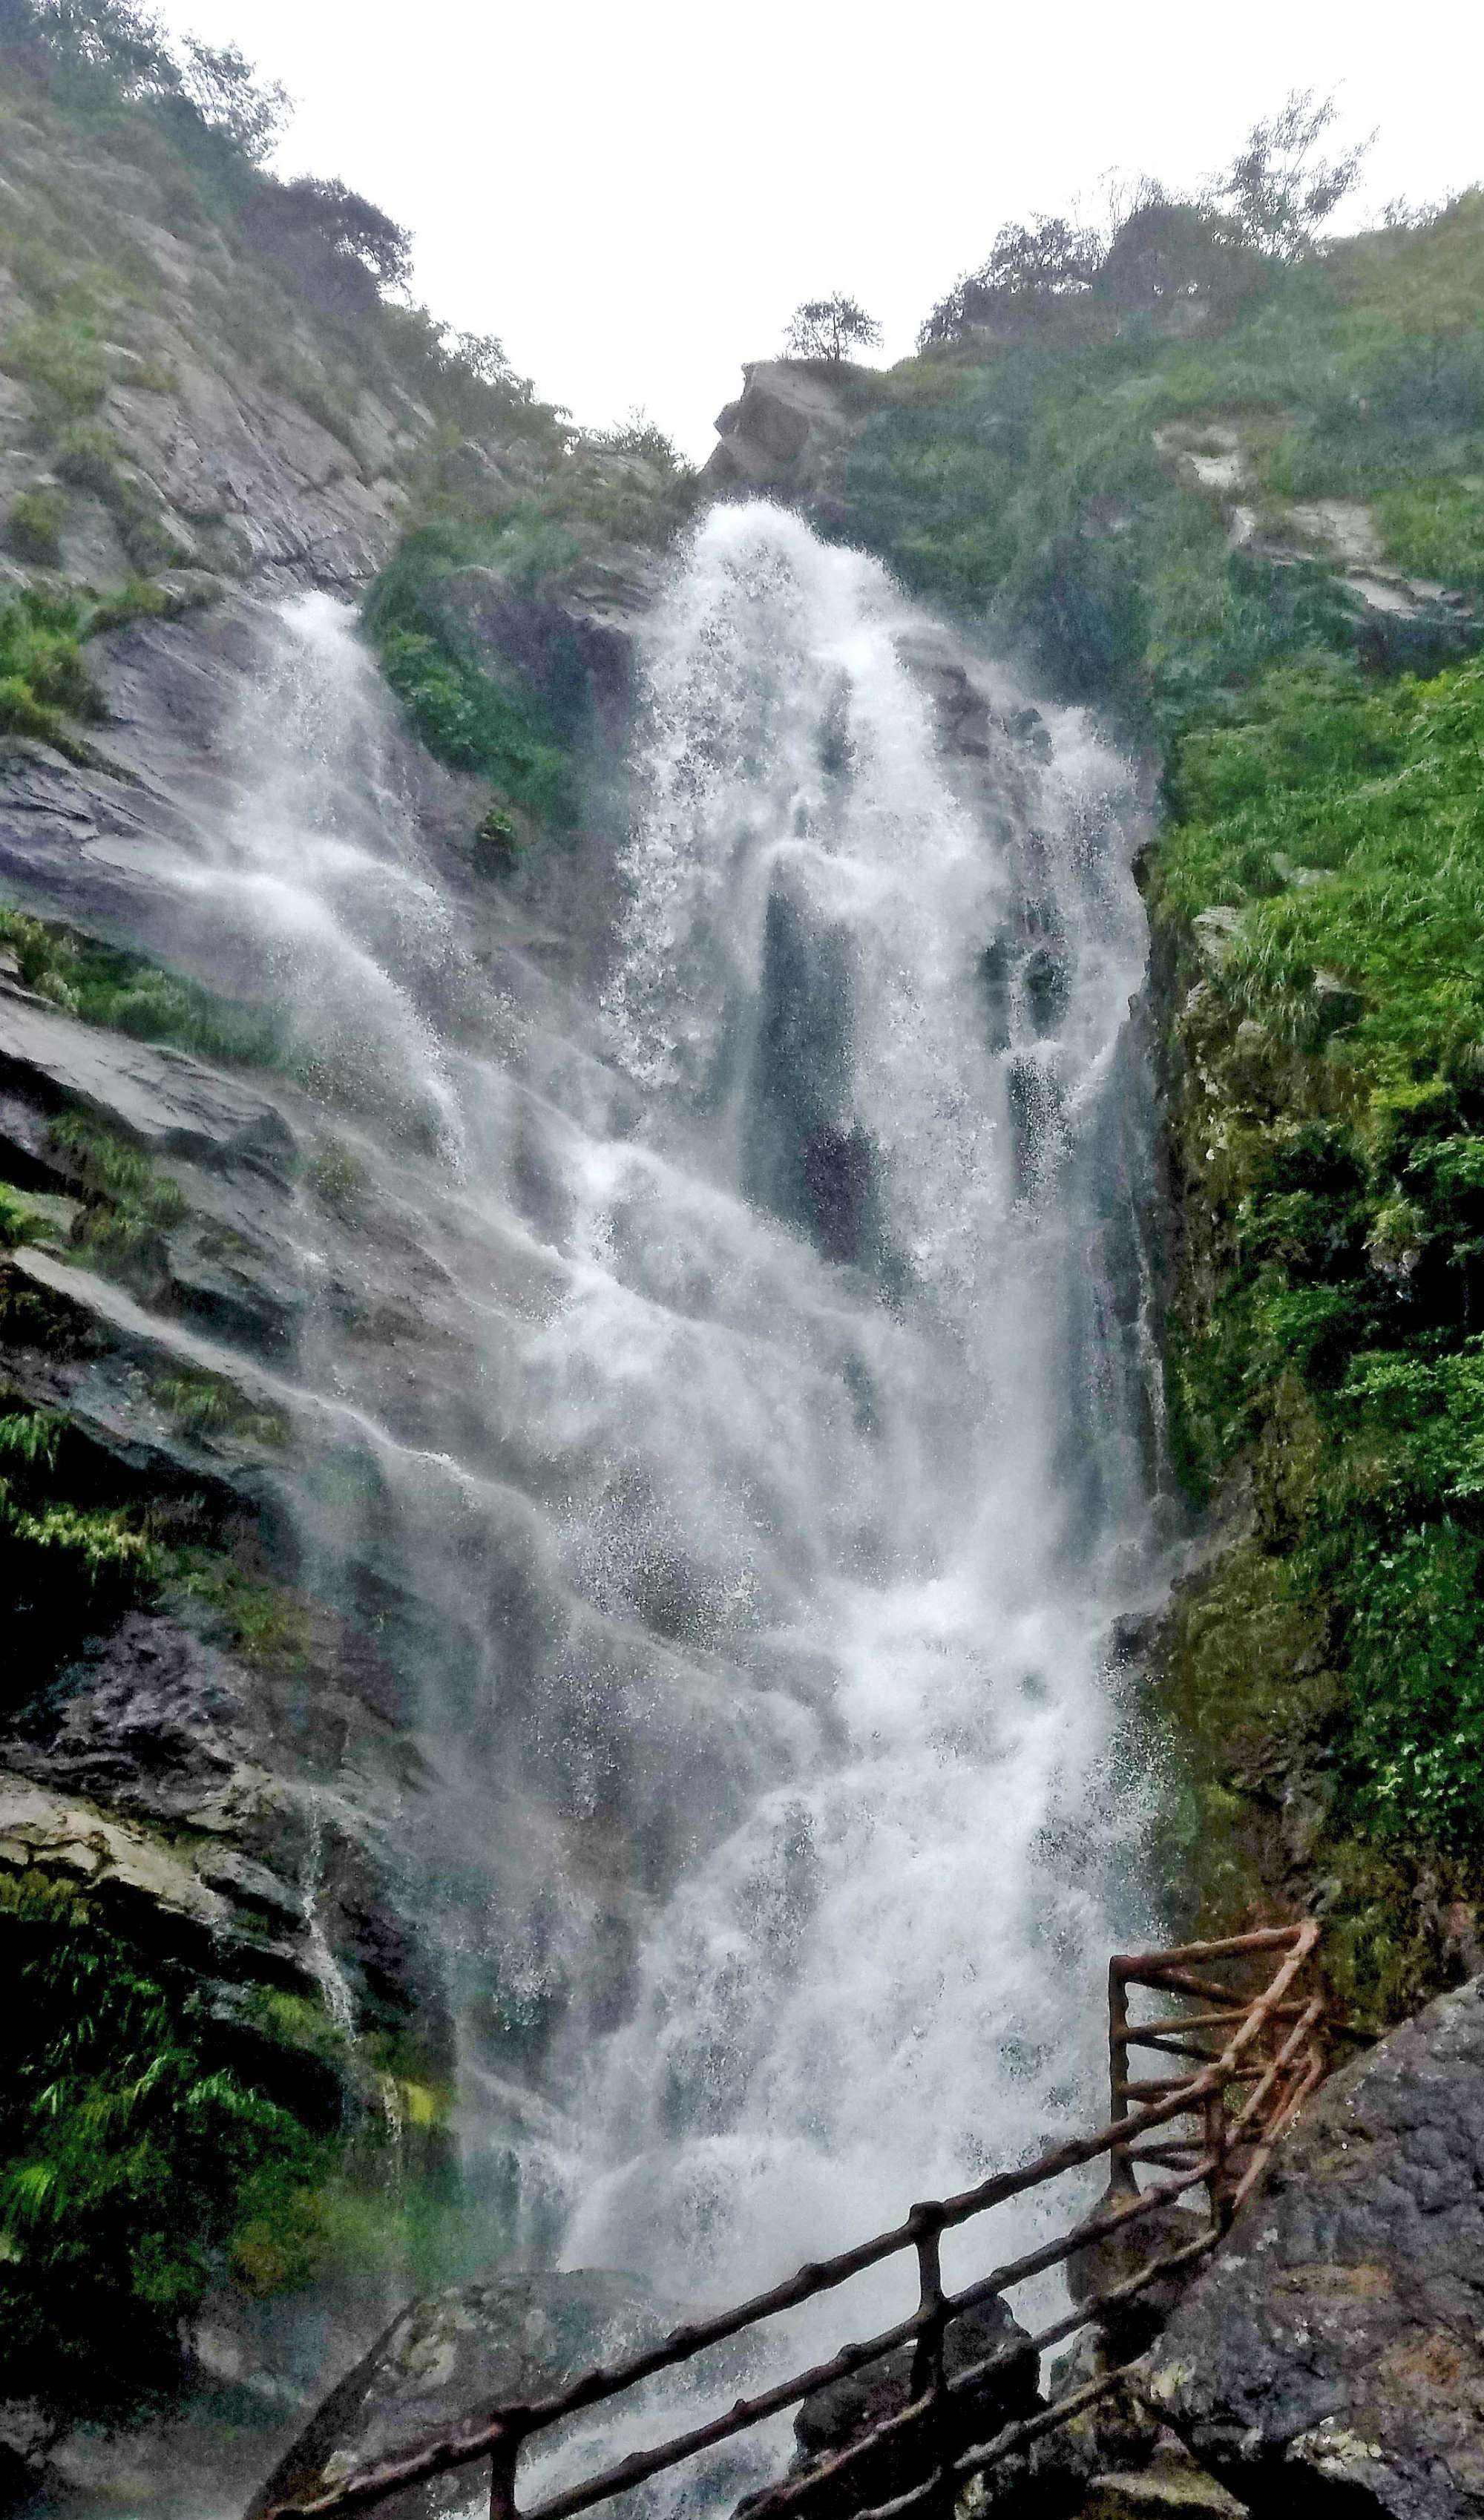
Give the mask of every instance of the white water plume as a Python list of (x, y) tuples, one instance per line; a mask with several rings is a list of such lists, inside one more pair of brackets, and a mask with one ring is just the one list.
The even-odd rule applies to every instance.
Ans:
[[(1105, 1642), (1143, 1498), (1102, 1488), (1091, 1515), (1064, 1473), (1097, 1414), (1138, 1407), (1097, 1344), (1109, 1184), (1099, 1155), (1145, 932), (1129, 871), (1132, 814), (1123, 774), (1074, 711), (1052, 718), (1044, 762), (1000, 738), (1011, 787), (997, 830), (948, 776), (913, 652), (924, 631), (877, 566), (766, 506), (714, 513), (655, 618), (622, 954), (606, 1002), (616, 1056), (651, 1096), (644, 1139), (591, 1159), (580, 1187), (574, 1290), (546, 1334), (550, 1426), (606, 1462), (625, 1505), (601, 1523), (578, 1504), (568, 1550), (635, 1612), (663, 1571), (760, 1755), (751, 1808), (681, 1873), (644, 1945), (631, 2015), (583, 2060), (566, 2263), (642, 2266), (680, 2295), (734, 2295), (1020, 2154), (1099, 2106), (1089, 2069), (1127, 1811), (1120, 1816)], [(1019, 699), (976, 668), (1007, 715)]]
[[(526, 2251), (636, 2272), (677, 2300), (731, 2299), (1101, 2115), (1099, 2006), (1109, 1945), (1150, 1921), (1130, 1882), (1144, 1811), (1124, 1755), (1110, 1633), (1148, 1594), (1147, 1342), (1139, 1316), (1139, 1082), (1127, 1010), (1144, 972), (1145, 925), (1130, 868), (1140, 825), (1125, 769), (1076, 710), (1045, 710), (908, 604), (876, 563), (755, 503), (706, 517), (646, 625), (624, 898), (601, 1008), (568, 996), (513, 940), (485, 1053), (440, 1014), (474, 968), (395, 788), (385, 701), (343, 607), (296, 600), (243, 735), (244, 797), (208, 878), (222, 915), (250, 923), (294, 999), (433, 1122), (431, 1132), (361, 1146), (381, 1235), (417, 1260), (393, 1352), (326, 1335), (311, 1363), (337, 1394), (333, 1478), (303, 1511), (318, 1556), (374, 1563), (391, 1658), (421, 1693), (429, 1787), (410, 1853), (438, 1899), (463, 2034), (463, 2115), (472, 2181), (524, 2174)], [(877, 2306), (826, 2305), (826, 2346)]]
[(161, 871), (209, 905), (211, 919), (236, 931), (262, 968), (260, 986), (287, 1017), (297, 1056), (320, 1091), (385, 1110), (432, 1136), (450, 1157), (462, 1153), (463, 1127), (435, 1012), (461, 965), (448, 908), (422, 863), (412, 815), (391, 775), (397, 733), (394, 707), (357, 632), (352, 607), (316, 590), (277, 606), (266, 669), (251, 685), (230, 742), (239, 772), (239, 802), (225, 826), (212, 826), (204, 863), (174, 859)]

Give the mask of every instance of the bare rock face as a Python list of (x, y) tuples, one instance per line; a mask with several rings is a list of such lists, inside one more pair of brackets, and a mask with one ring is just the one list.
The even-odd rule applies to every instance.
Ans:
[(717, 417), (719, 443), (699, 475), (702, 491), (714, 495), (742, 491), (818, 492), (825, 484), (831, 458), (851, 441), (862, 422), (849, 408), (848, 385), (856, 372), (842, 362), (835, 377), (820, 363), (780, 360), (746, 364), (742, 394)]
[[(522, 2403), (557, 2388), (594, 2363), (614, 2363), (658, 2344), (678, 2317), (631, 2278), (605, 2271), (517, 2274), (457, 2288), (410, 2305), (331, 2395), (250, 2502), (245, 2520), (262, 2520), (277, 2507), (328, 2492), (353, 2474), (391, 2460), (500, 2404)], [(382, 2506), (388, 2520), (425, 2520), (467, 2508), (489, 2484), (483, 2464), (398, 2495)]]
[(1239, 2218), (1223, 2252), (1173, 2316), (1147, 2366), (1147, 2393), (1199, 2459), (1257, 2513), (1387, 2515), (1387, 2520), (1461, 2520), (1484, 2507), (1484, 1978), (1434, 2003), (1334, 2078), (1280, 2152), (1268, 2189)]
[[(25, 991), (0, 984), (0, 1128), (11, 1115), (11, 1095), (35, 1111), (77, 1109), (120, 1131), (150, 1155), (176, 1155), (210, 1164), (245, 1164), (283, 1178), (293, 1159), (293, 1138), (280, 1111), (240, 1080), (171, 1047), (159, 1048), (77, 1020)], [(7, 1132), (22, 1152), (35, 1159), (38, 1150), (18, 1121)]]

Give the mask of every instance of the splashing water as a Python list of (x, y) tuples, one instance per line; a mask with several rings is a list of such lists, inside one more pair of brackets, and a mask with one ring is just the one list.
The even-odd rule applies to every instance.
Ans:
[(394, 777), (393, 721), (343, 607), (296, 599), (243, 734), (244, 800), (209, 874), (213, 905), (254, 930), (292, 1002), (429, 1120), (424, 1143), (365, 1144), (378, 1209), (427, 1256), (390, 1400), (374, 1346), (317, 1360), (337, 1396), (336, 1444), (369, 1465), (362, 1552), (416, 1604), (435, 1827), (421, 1826), (449, 1925), (470, 2163), (522, 2158), (528, 2251), (643, 2273), (675, 2299), (733, 2298), (1097, 2117), (1098, 1988), (1111, 1942), (1150, 1921), (1131, 1886), (1144, 1814), (1106, 1661), (1115, 1619), (1149, 1596), (1149, 1399), (1140, 1309), (1140, 1082), (1127, 1021), (1147, 944), (1131, 865), (1140, 825), (1126, 771), (1076, 710), (1045, 711), (905, 602), (877, 564), (754, 503), (706, 517), (647, 625), (624, 896), (601, 1006), (570, 1004), (537, 971), (482, 1055), (445, 1013), (473, 987), (459, 917), (431, 884)]
[(226, 830), (212, 833), (206, 866), (169, 868), (174, 880), (208, 896), (212, 918), (236, 928), (261, 959), (265, 990), (290, 1018), (299, 1055), (319, 1089), (378, 1105), (429, 1133), (449, 1156), (462, 1152), (463, 1127), (435, 1011), (461, 965), (451, 918), (421, 862), (412, 817), (392, 776), (396, 716), (347, 605), (323, 592), (309, 592), (280, 605), (267, 671), (252, 685), (234, 736), (241, 795)]
[(631, 2015), (581, 2060), (568, 2263), (643, 2266), (684, 2296), (735, 2294), (1013, 2157), (1095, 2105), (1085, 2070), (1129, 1810), (1120, 1812), (1104, 1642), (1141, 1526), (1137, 1391), (1107, 1351), (1106, 1211), (1128, 1194), (1106, 1163), (1117, 1048), (1145, 955), (1125, 778), (1073, 711), (1050, 719), (1043, 762), (992, 726), (1019, 703), (978, 668), (1000, 770), (956, 793), (934, 732), (925, 632), (876, 565), (765, 506), (714, 513), (656, 615), (620, 958), (605, 1001), (613, 1053), (650, 1098), (642, 1136), (585, 1161), (573, 1292), (545, 1335), (548, 1421), (608, 1466), (609, 1513), (575, 1508), (568, 1555), (613, 1605), (653, 1620), (656, 1591), (716, 1674), (751, 1750), (755, 1790), (738, 1821), (683, 1869), (644, 1943)]

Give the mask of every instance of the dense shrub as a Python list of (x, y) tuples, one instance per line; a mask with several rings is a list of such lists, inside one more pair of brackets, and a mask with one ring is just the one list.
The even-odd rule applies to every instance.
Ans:
[(498, 683), (436, 599), (439, 582), (470, 564), (496, 568), (514, 590), (531, 592), (547, 572), (572, 558), (572, 539), (532, 508), (495, 519), (447, 518), (409, 536), (367, 599), (366, 620), (385, 674), (428, 748), (453, 766), (488, 777), (503, 795), (542, 816), (562, 817), (569, 809), (570, 749), (539, 696), (513, 673)]
[[(1155, 922), (1175, 951), (1213, 905), (1229, 914), (1180, 1023), (1179, 1145), (1189, 1240), (1172, 1380), (1178, 1450), (1199, 1494), (1241, 1459), (1255, 1477), (1258, 1524), (1289, 1595), (1319, 1606), (1341, 1690), (1332, 1757), (1346, 1809), (1378, 1839), (1484, 1857), (1484, 665), (1462, 666), (1429, 683), (1375, 683), (1333, 662), (1272, 673), (1221, 723), (1188, 733), (1171, 767), (1172, 821), (1154, 868)], [(1272, 1439), (1299, 1404), (1314, 1433), (1308, 1454)]]
[(31, 2405), (43, 2439), (81, 2418), (96, 2426), (138, 2420), (172, 2393), (182, 2374), (185, 2321), (225, 2266), (235, 2232), (251, 2211), (265, 2178), (305, 2180), (315, 2167), (314, 2138), (291, 2112), (233, 2067), (200, 1999), (143, 1968), (137, 1954), (90, 1915), (80, 1899), (39, 1884), (0, 1882), (0, 1975), (7, 2028), (7, 2069), (0, 2097), (0, 2326), (8, 2397)]
[(32, 590), (0, 599), (0, 736), (7, 733), (49, 742), (67, 751), (79, 748), (67, 721), (96, 719), (101, 713), (99, 698), (83, 660), (81, 647), (86, 617), (83, 608), (72, 600), (43, 595)]

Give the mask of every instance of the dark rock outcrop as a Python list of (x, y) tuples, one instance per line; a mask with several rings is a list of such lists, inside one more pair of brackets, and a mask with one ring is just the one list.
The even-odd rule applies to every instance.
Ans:
[[(1009, 2500), (1009, 2520), (1240, 2520), (1243, 2505), (1203, 2468), (1143, 2396), (1137, 2377), (1121, 2383), (1031, 2447), (1024, 2492)], [(1104, 2349), (1093, 2333), (1086, 2332), (1052, 2367), (1046, 2385), (1053, 2406), (1106, 2370)]]
[(178, 1156), (215, 1165), (246, 1164), (284, 1181), (293, 1158), (293, 1136), (280, 1112), (248, 1085), (181, 1052), (153, 1046), (79, 1021), (40, 999), (0, 982), (0, 1138), (32, 1161), (41, 1157), (42, 1114), (71, 1108), (101, 1120), (155, 1156)]
[[(944, 2368), (950, 2391), (946, 2414), (931, 2428), (932, 2453), (951, 2456), (1038, 2408), (1037, 2360), (1025, 2331), (1001, 2300), (995, 2297), (950, 2321), (944, 2340)], [(795, 2419), (796, 2469), (804, 2469), (847, 2447), (908, 2407), (915, 2348), (907, 2344), (805, 2399)], [(862, 2456), (832, 2490), (831, 2510), (842, 2514), (874, 2505), (907, 2490), (922, 2474), (925, 2434), (914, 2434)], [(993, 2361), (993, 2367), (972, 2378), (973, 2367)], [(1003, 2474), (995, 2481), (1002, 2485), (1012, 2481)]]
[[(578, 2272), (515, 2274), (443, 2292), (408, 2307), (329, 2398), (248, 2505), (246, 2520), (260, 2520), (279, 2505), (324, 2493), (352, 2474), (389, 2460), (503, 2403), (521, 2403), (560, 2386), (592, 2364), (624, 2360), (659, 2342), (679, 2318), (627, 2275), (584, 2270)], [(388, 2520), (426, 2520), (468, 2507), (472, 2481), (487, 2486), (487, 2470), (465, 2470), (396, 2496), (382, 2506)]]
[(1335, 2077), (1280, 2151), (1269, 2185), (1238, 2220), (1222, 2254), (1173, 2317), (1147, 2365), (1149, 2394), (1198, 2457), (1258, 2513), (1387, 2515), (1387, 2520), (1461, 2520), (1484, 2507), (1484, 1978), (1433, 2004)]
[(715, 424), (720, 441), (699, 474), (701, 491), (712, 496), (775, 491), (786, 495), (828, 494), (832, 463), (858, 432), (866, 414), (850, 409), (850, 384), (865, 373), (843, 363), (835, 370), (817, 362), (775, 360), (746, 364), (742, 395), (723, 410)]

